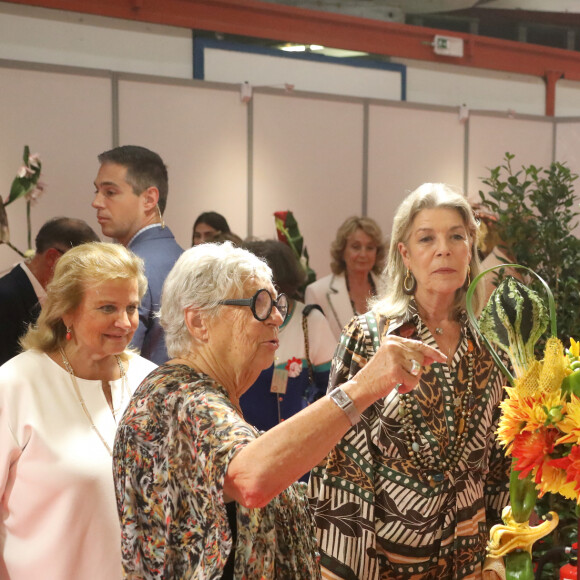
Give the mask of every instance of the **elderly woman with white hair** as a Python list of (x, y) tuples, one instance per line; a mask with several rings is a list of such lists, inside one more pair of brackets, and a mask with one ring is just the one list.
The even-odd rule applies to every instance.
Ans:
[(287, 314), (287, 298), (274, 289), (270, 267), (251, 253), (228, 244), (201, 244), (183, 253), (165, 281), (160, 314), (170, 355), (173, 359), (150, 374), (136, 392), (120, 424), (114, 450), (114, 472), (121, 525), (124, 574), (128, 577), (145, 579), (162, 578), (320, 578), (312, 524), (302, 484), (293, 483), (325, 455), (371, 403), (392, 391), (399, 384), (402, 391), (414, 388), (418, 379), (412, 360), (424, 365), (445, 359), (438, 350), (398, 336), (387, 339), (361, 373), (320, 400), (262, 435), (244, 421), (238, 399), (273, 362), (278, 343), (278, 332)]

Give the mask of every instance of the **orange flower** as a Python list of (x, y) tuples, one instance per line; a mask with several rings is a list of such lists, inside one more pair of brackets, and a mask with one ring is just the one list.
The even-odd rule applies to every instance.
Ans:
[(572, 394), (570, 401), (566, 406), (566, 414), (563, 420), (559, 423), (558, 428), (565, 434), (557, 440), (557, 444), (564, 443), (576, 443), (580, 442), (580, 398)]
[(498, 431), (498, 438), (502, 445), (507, 446), (507, 453), (509, 454), (514, 439), (522, 430), (527, 424), (530, 414), (530, 408), (525, 399), (519, 399), (511, 387), (505, 387), (506, 392), (508, 392), (509, 398), (504, 399), (501, 404), (502, 411)]
[(521, 472), (520, 477), (524, 478), (533, 470), (535, 475), (534, 480), (537, 483), (541, 483), (544, 464), (550, 460), (549, 454), (554, 451), (554, 443), (558, 435), (557, 430), (542, 428), (533, 432), (525, 431), (516, 436), (513, 443), (512, 454), (516, 461), (515, 469)]
[(561, 469), (551, 465), (551, 460), (543, 464), (542, 481), (537, 486), (539, 498), (541, 497), (546, 493), (558, 493), (569, 499), (577, 501), (578, 497), (578, 493), (576, 492), (574, 483), (567, 483), (566, 478), (567, 475), (565, 471)]
[(566, 401), (560, 397), (560, 393), (547, 393), (538, 391), (534, 397), (520, 395), (516, 388), (506, 387), (509, 398), (505, 399), (500, 405), (503, 411), (498, 430), (498, 436), (501, 443), (506, 446), (508, 454), (511, 449), (511, 445), (515, 437), (523, 431), (536, 431), (543, 428), (548, 420), (552, 424), (557, 423), (565, 413)]
[(571, 448), (570, 454), (565, 457), (549, 460), (548, 465), (564, 470), (566, 474), (566, 483), (573, 483), (575, 488), (576, 492), (580, 492), (580, 446), (576, 445)]

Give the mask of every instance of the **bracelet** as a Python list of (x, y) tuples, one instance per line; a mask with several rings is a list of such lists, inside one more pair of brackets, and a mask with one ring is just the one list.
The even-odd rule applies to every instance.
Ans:
[(357, 409), (352, 400), (340, 386), (334, 389), (327, 395), (347, 416), (352, 426), (356, 425), (360, 420), (360, 414)]

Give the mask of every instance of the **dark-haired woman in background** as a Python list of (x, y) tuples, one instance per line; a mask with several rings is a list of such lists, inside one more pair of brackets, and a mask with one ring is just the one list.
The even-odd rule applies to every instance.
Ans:
[(267, 430), (296, 413), (326, 393), (331, 361), (335, 346), (332, 332), (323, 314), (317, 309), (305, 308), (304, 304), (295, 299), (298, 288), (304, 283), (306, 275), (291, 249), (284, 243), (274, 240), (245, 242), (244, 247), (267, 262), (272, 270), (274, 282), (278, 290), (289, 297), (289, 309), (287, 318), (279, 329), (279, 345), (273, 365), (262, 371), (257, 380), (241, 398), (240, 403), (246, 421), (262, 430)]
[(231, 232), (230, 228), (224, 216), (216, 212), (211, 211), (209, 212), (205, 212), (199, 215), (194, 224), (192, 238), (192, 246), (208, 242), (213, 241), (214, 237), (220, 234), (230, 234)]

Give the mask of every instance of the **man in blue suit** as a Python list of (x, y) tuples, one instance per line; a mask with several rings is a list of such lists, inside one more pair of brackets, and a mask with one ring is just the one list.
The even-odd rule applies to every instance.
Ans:
[(104, 235), (113, 238), (131, 250), (144, 260), (148, 289), (142, 301), (139, 313), (140, 322), (131, 344), (139, 350), (142, 356), (158, 364), (162, 364), (168, 360), (163, 331), (155, 314), (159, 309), (162, 287), (167, 275), (183, 251), (168, 228), (164, 224), (162, 216), (165, 210), (168, 192), (168, 180), (167, 169), (159, 155), (143, 147), (130, 145), (118, 147), (99, 155), (98, 159), (101, 165), (95, 181), (95, 197), (92, 205), (97, 211), (97, 219)]

